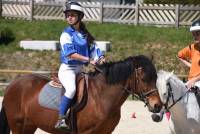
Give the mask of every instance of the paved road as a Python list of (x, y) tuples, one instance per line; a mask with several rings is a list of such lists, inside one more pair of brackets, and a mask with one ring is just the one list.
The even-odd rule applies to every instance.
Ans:
[[(127, 101), (123, 104), (122, 109), (122, 116), (120, 122), (113, 132), (113, 134), (167, 134), (169, 133), (168, 122), (166, 118), (164, 116), (164, 120), (162, 122), (158, 123), (153, 122), (151, 119), (151, 113), (147, 111), (147, 108), (145, 108), (143, 103), (138, 101)], [(34, 133), (37, 134), (49, 134), (39, 129)], [(136, 118), (132, 118), (133, 113), (135, 113)], [(2, 98), (0, 98), (0, 108), (1, 106)]]

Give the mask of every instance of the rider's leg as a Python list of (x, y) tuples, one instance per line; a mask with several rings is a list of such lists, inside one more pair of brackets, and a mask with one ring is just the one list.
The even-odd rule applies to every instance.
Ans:
[(79, 69), (80, 67), (75, 66), (71, 67), (71, 66), (65, 64), (61, 64), (58, 74), (59, 79), (66, 91), (65, 92), (64, 96), (62, 97), (59, 112), (59, 117), (57, 122), (55, 126), (57, 128), (69, 128), (69, 127), (65, 122), (66, 113), (70, 107), (71, 103), (76, 91), (76, 73), (81, 69)]
[(59, 116), (57, 122), (55, 126), (55, 128), (64, 128), (69, 129), (69, 127), (65, 122), (66, 117), (66, 113), (70, 106), (72, 101), (73, 100), (69, 98), (64, 95), (63, 96), (61, 99), (61, 101), (59, 109)]
[(61, 99), (61, 101), (59, 109), (59, 118), (63, 118), (62, 117), (64, 118), (66, 113), (70, 106), (72, 101), (73, 100), (69, 98), (64, 95), (63, 95)]

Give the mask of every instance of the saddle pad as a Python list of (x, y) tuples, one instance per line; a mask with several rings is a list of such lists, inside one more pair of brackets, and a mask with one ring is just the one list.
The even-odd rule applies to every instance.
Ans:
[(59, 110), (59, 107), (62, 94), (64, 91), (64, 89), (62, 88), (52, 87), (48, 82), (42, 89), (40, 93), (39, 94), (39, 99), (38, 97), (39, 101), (38, 99), (40, 105), (46, 108), (52, 109), (55, 110)]

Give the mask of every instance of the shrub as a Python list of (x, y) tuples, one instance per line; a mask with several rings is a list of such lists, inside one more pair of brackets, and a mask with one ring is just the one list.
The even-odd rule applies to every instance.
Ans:
[(0, 45), (7, 45), (11, 42), (14, 41), (15, 38), (13, 33), (12, 30), (6, 27), (2, 28), (0, 30)]

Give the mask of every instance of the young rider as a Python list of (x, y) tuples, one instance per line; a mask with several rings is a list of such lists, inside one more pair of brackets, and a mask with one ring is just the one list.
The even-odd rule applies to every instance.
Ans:
[(188, 80), (186, 84), (188, 88), (190, 88), (194, 86), (196, 86), (200, 87), (200, 20), (196, 20), (198, 21), (193, 22), (190, 28), (190, 32), (192, 33), (194, 39), (194, 43), (184, 48), (178, 52), (178, 56), (181, 62), (183, 62), (186, 66), (190, 68), (189, 74), (188, 76)]
[[(94, 38), (88, 31), (82, 21), (82, 20), (84, 16), (83, 8), (79, 3), (75, 2), (66, 2), (63, 8), (63, 11), (65, 15), (65, 17), (69, 26), (65, 28), (60, 37), (60, 46), (61, 44), (60, 59), (61, 63), (58, 74), (59, 79), (66, 91), (61, 100), (58, 120), (55, 126), (55, 128), (69, 128), (65, 121), (66, 116), (65, 115), (70, 106), (71, 103), (76, 91), (76, 74), (80, 72), (84, 64), (89, 63), (94, 64), (94, 66), (99, 58), (100, 58), (104, 60), (105, 59), (101, 57), (104, 57), (102, 52), (97, 47), (94, 43)], [(90, 58), (90, 55), (92, 55), (93, 59)]]

